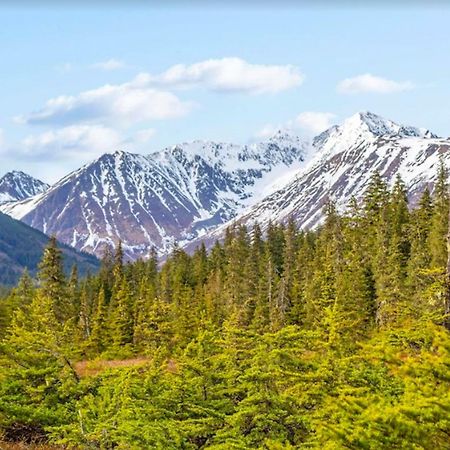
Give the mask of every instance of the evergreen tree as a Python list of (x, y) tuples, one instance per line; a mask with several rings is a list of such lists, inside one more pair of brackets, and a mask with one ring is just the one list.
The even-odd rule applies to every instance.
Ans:
[(62, 323), (71, 317), (71, 306), (67, 294), (67, 286), (62, 263), (62, 255), (61, 251), (57, 246), (57, 242), (55, 237), (51, 237), (47, 247), (45, 248), (43, 257), (39, 266), (38, 278), (40, 291), (43, 297), (46, 297), (51, 300), (53, 307), (55, 316), (58, 321)]
[(113, 298), (111, 304), (114, 308), (110, 309), (109, 326), (109, 333), (111, 337), (113, 352), (125, 355), (129, 353), (131, 349), (131, 345), (133, 341), (134, 325), (134, 317), (133, 313), (134, 309), (133, 300), (133, 295), (131, 291), (130, 286), (123, 274), (121, 279), (117, 284), (117, 288), (113, 294)]
[(433, 212), (431, 220), (431, 226), (429, 234), (429, 245), (431, 256), (431, 266), (434, 268), (439, 268), (443, 270), (446, 266), (447, 262), (447, 246), (446, 239), (448, 231), (449, 203), (449, 198), (447, 176), (447, 170), (444, 164), (444, 161), (441, 157), (439, 165), (438, 172), (433, 194)]

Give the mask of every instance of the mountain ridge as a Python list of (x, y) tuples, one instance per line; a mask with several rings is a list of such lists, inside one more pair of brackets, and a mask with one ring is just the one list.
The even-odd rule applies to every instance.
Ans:
[[(257, 221), (264, 230), (270, 222), (286, 222), (292, 217), (302, 229), (317, 227), (323, 218), (322, 209), (328, 200), (333, 200), (341, 212), (349, 203), (351, 198), (361, 199), (364, 193), (371, 175), (377, 170), (391, 186), (397, 175), (401, 176), (407, 187), (410, 203), (414, 205), (425, 186), (432, 186), (437, 173), (438, 160), (442, 157), (446, 166), (450, 168), (450, 139), (438, 137), (427, 129), (401, 125), (371, 113), (358, 113), (346, 120), (339, 126), (334, 126), (319, 135), (312, 142), (314, 157), (282, 187), (248, 209), (228, 223), (221, 226), (204, 237), (209, 243), (222, 238), (227, 227), (235, 223), (245, 224), (250, 226)], [(200, 243), (194, 241), (188, 248), (192, 248)]]
[(256, 221), (266, 224), (270, 221), (286, 221), (292, 216), (302, 228), (310, 228), (320, 223), (323, 204), (331, 197), (342, 209), (352, 196), (361, 197), (371, 173), (377, 169), (389, 183), (398, 174), (403, 177), (413, 201), (426, 184), (432, 184), (436, 164), (441, 153), (449, 166), (449, 140), (438, 137), (427, 129), (402, 125), (365, 110), (326, 130), (308, 142), (291, 132), (280, 130), (264, 141), (246, 145), (198, 140), (179, 144), (145, 155), (131, 153), (120, 150), (105, 154), (68, 175), (44, 192), (28, 199), (3, 205), (1, 210), (48, 234), (54, 234), (63, 241), (77, 248), (100, 255), (106, 246), (114, 247), (120, 239), (128, 258), (146, 257), (155, 246), (162, 255), (171, 250), (175, 242), (188, 249), (204, 240), (210, 241), (219, 236), (227, 226), (236, 221), (249, 224)]
[(0, 204), (8, 202), (24, 200), (30, 197), (44, 192), (49, 188), (48, 184), (41, 181), (22, 171), (14, 170), (7, 173), (0, 178)]
[(154, 245), (166, 252), (176, 241), (188, 241), (202, 234), (209, 228), (227, 221), (248, 205), (254, 195), (263, 191), (270, 175), (284, 168), (292, 168), (303, 163), (306, 152), (306, 144), (285, 134), (280, 134), (264, 142), (246, 145), (200, 141), (175, 145), (147, 155), (129, 153), (122, 150), (105, 154), (63, 178), (44, 193), (22, 201), (2, 206), (3, 211), (48, 234), (54, 234), (63, 241), (81, 250), (86, 250), (100, 255), (106, 246), (114, 246), (120, 238), (126, 253), (130, 259), (147, 256)]

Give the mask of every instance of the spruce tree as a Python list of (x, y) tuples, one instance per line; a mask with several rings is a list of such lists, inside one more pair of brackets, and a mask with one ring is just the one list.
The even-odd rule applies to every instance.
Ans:
[(41, 295), (48, 298), (52, 303), (56, 320), (62, 323), (71, 317), (72, 310), (67, 290), (67, 285), (62, 263), (62, 253), (57, 244), (56, 237), (51, 237), (47, 246), (44, 251), (43, 257), (39, 265), (38, 279), (39, 281), (39, 288)]
[(447, 182), (448, 174), (442, 157), (439, 164), (437, 177), (434, 188), (433, 197), (433, 212), (431, 220), (431, 226), (429, 234), (429, 245), (431, 256), (431, 266), (434, 268), (439, 268), (443, 270), (446, 266), (447, 262), (447, 243), (446, 241), (448, 229), (449, 203), (448, 180)]

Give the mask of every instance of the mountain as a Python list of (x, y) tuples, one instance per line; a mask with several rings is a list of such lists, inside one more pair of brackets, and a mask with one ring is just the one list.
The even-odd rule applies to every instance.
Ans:
[(42, 193), (48, 189), (49, 185), (21, 171), (12, 171), (5, 174), (0, 180), (0, 203), (23, 200), (35, 195)]
[[(12, 285), (16, 283), (25, 268), (33, 275), (35, 274), (44, 249), (48, 242), (49, 237), (19, 221), (15, 220), (7, 215), (0, 213), (0, 285)], [(96, 272), (99, 266), (99, 261), (92, 255), (81, 253), (71, 248), (66, 245), (60, 244), (63, 254), (64, 267), (67, 273), (75, 263), (78, 267), (80, 275)]]
[(198, 141), (177, 145), (146, 156), (128, 153), (121, 151), (105, 155), (67, 176), (43, 193), (23, 201), (3, 205), (2, 210), (10, 215), (47, 234), (54, 234), (62, 241), (78, 249), (101, 255), (105, 246), (114, 246), (120, 238), (128, 258), (146, 257), (153, 245), (162, 251), (170, 249), (176, 239), (182, 245), (236, 216), (242, 210), (275, 189), (279, 180), (302, 166), (308, 146), (297, 137), (285, 132), (280, 131), (265, 142), (243, 145)]
[[(440, 156), (444, 158), (446, 165), (450, 168), (450, 139), (439, 138), (428, 130), (400, 125), (369, 112), (363, 112), (350, 117), (340, 126), (334, 126), (316, 137), (312, 143), (314, 157), (283, 186), (249, 208), (232, 221), (250, 225), (257, 221), (264, 229), (269, 222), (286, 222), (291, 216), (304, 229), (312, 228), (321, 222), (323, 207), (328, 200), (333, 200), (342, 212), (353, 197), (361, 199), (372, 175), (376, 170), (391, 186), (397, 176), (401, 176), (407, 187), (410, 201), (413, 206), (426, 185), (432, 186), (436, 176)], [(230, 222), (209, 233), (205, 238), (209, 243), (221, 238)], [(198, 241), (194, 241), (191, 246), (198, 245)]]

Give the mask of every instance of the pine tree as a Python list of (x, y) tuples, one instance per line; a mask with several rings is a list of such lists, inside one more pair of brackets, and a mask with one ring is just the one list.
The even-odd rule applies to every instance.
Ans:
[(31, 278), (27, 269), (25, 269), (17, 285), (9, 294), (6, 298), (2, 299), (0, 297), (0, 338), (5, 335), (16, 310), (21, 309), (25, 312), (32, 302), (35, 295), (35, 290), (32, 278)]
[(119, 354), (125, 355), (129, 353), (133, 341), (134, 325), (134, 310), (133, 295), (129, 284), (124, 276), (122, 276), (121, 280), (116, 283), (117, 288), (113, 294), (113, 298), (111, 302), (110, 307), (109, 328), (109, 333), (111, 337), (113, 351)]
[(114, 254), (113, 273), (114, 278), (116, 281), (121, 279), (122, 273), (123, 275), (123, 270), (124, 254), (121, 240), (119, 240), (117, 244), (116, 249)]
[(97, 304), (97, 308), (92, 320), (92, 330), (89, 336), (88, 346), (95, 354), (99, 354), (107, 348), (108, 342), (107, 312), (107, 307), (106, 303), (105, 292), (103, 288), (99, 292)]
[(40, 293), (51, 300), (56, 318), (61, 324), (71, 317), (71, 307), (67, 292), (67, 286), (62, 263), (62, 254), (57, 245), (56, 237), (51, 237), (47, 246), (44, 251), (43, 257), (39, 265), (39, 271), (38, 276)]
[(431, 256), (431, 264), (432, 268), (439, 268), (443, 270), (446, 266), (447, 262), (447, 247), (446, 238), (448, 230), (449, 204), (449, 197), (447, 179), (448, 175), (447, 170), (444, 164), (444, 161), (441, 157), (439, 165), (438, 172), (433, 194), (433, 212), (431, 220), (431, 226), (429, 234), (429, 245)]

